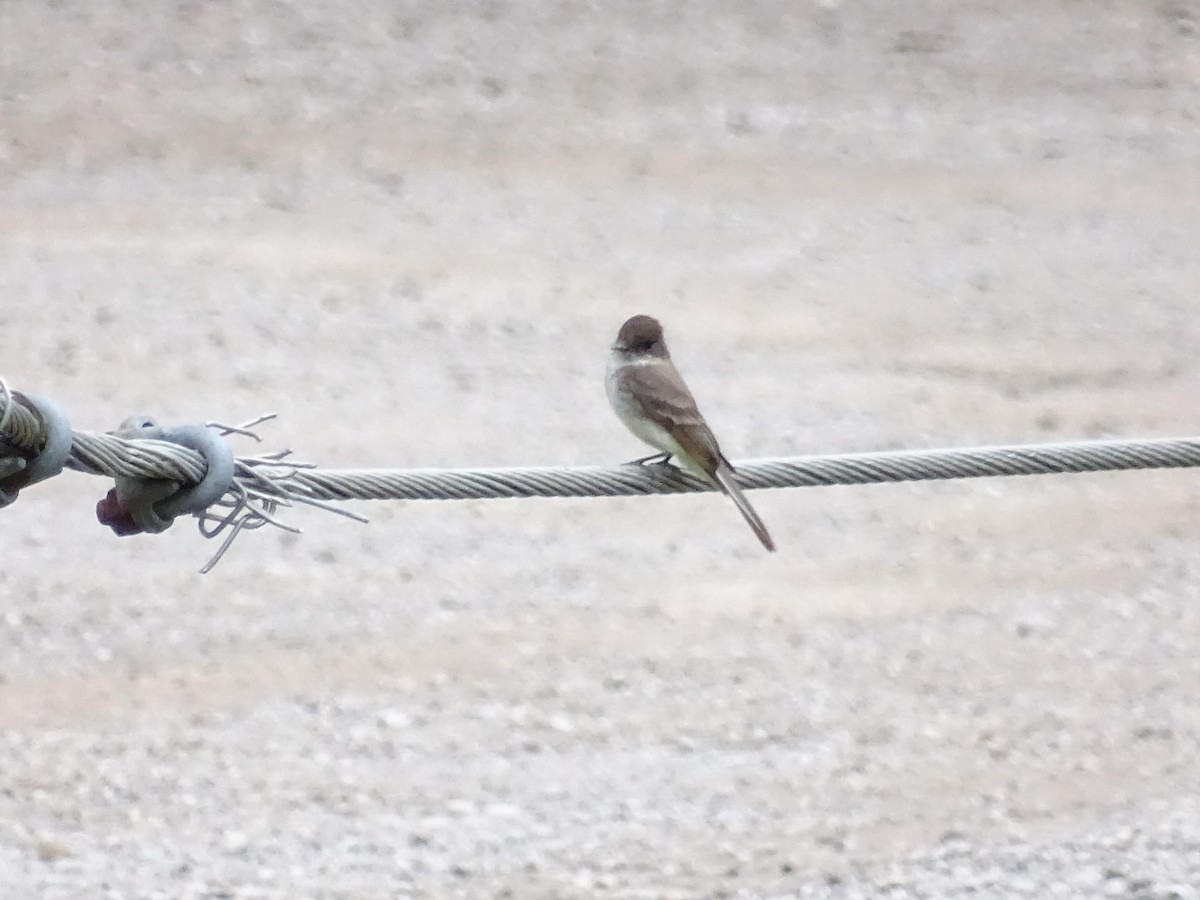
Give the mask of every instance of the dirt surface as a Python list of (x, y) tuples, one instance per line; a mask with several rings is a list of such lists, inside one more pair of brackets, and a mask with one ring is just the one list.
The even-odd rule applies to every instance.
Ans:
[[(730, 2), (230, 3), (2, 0), (0, 18), (0, 372), (14, 387), (56, 397), (79, 429), (106, 430), (137, 411), (174, 423), (281, 413), (265, 439), (329, 467), (613, 463), (643, 452), (607, 409), (601, 380), (608, 344), (627, 314), (660, 316), (677, 360), (731, 457), (1200, 432), (1200, 14), (1190, 2)], [(731, 506), (719, 497), (362, 505), (370, 526), (303, 510), (288, 515), (305, 534), (247, 533), (210, 576), (196, 574), (213, 550), (184, 522), (162, 536), (117, 540), (94, 522), (103, 481), (67, 473), (0, 514), (0, 895), (13, 898), (323, 898), (466, 897), (1197, 898), (1200, 881), (1200, 563), (1195, 475), (1169, 472), (755, 493), (781, 551), (764, 555)]]

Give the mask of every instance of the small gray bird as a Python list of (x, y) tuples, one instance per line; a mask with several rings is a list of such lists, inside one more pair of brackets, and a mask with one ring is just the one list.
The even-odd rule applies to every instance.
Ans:
[[(684, 469), (710, 482), (733, 501), (767, 551), (775, 551), (775, 545), (765, 526), (733, 478), (734, 470), (721, 451), (714, 435), (701, 414), (693, 397), (670, 358), (660, 323), (650, 316), (636, 315), (624, 323), (611, 350), (606, 376), (606, 390), (611, 405), (619, 418), (635, 436), (660, 451), (663, 462), (675, 456)], [(644, 462), (658, 458), (649, 456)]]

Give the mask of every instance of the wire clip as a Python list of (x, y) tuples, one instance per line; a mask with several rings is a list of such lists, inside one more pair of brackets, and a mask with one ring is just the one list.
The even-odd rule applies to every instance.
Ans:
[(15, 502), (21, 489), (59, 474), (70, 456), (73, 438), (73, 431), (66, 416), (58, 405), (51, 400), (40, 396), (11, 392), (11, 401), (17, 401), (37, 415), (43, 425), (46, 436), (40, 448), (31, 452), (0, 437), (0, 509)]
[(119, 536), (147, 533), (162, 533), (170, 527), (177, 516), (188, 514), (200, 514), (234, 486), (235, 460), (232, 450), (216, 429), (201, 425), (190, 425), (165, 429), (149, 416), (134, 416), (125, 420), (113, 434), (123, 438), (167, 441), (197, 451), (207, 462), (206, 474), (198, 484), (187, 486), (172, 480), (120, 476), (115, 478), (115, 487), (97, 504), (96, 513), (100, 523), (109, 527)]

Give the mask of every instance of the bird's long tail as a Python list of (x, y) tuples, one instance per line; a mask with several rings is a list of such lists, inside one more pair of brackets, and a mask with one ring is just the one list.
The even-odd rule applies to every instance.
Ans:
[(769, 551), (775, 551), (776, 547), (766, 527), (734, 479), (733, 469), (723, 461), (718, 464), (713, 476), (718, 488), (734, 502), (742, 516), (750, 526), (764, 547)]

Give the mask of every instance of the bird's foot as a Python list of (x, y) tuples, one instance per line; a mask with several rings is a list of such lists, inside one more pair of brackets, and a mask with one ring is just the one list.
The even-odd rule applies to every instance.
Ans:
[(672, 453), (663, 452), (630, 461), (625, 465), (638, 465), (643, 466), (667, 464), (671, 458)]

